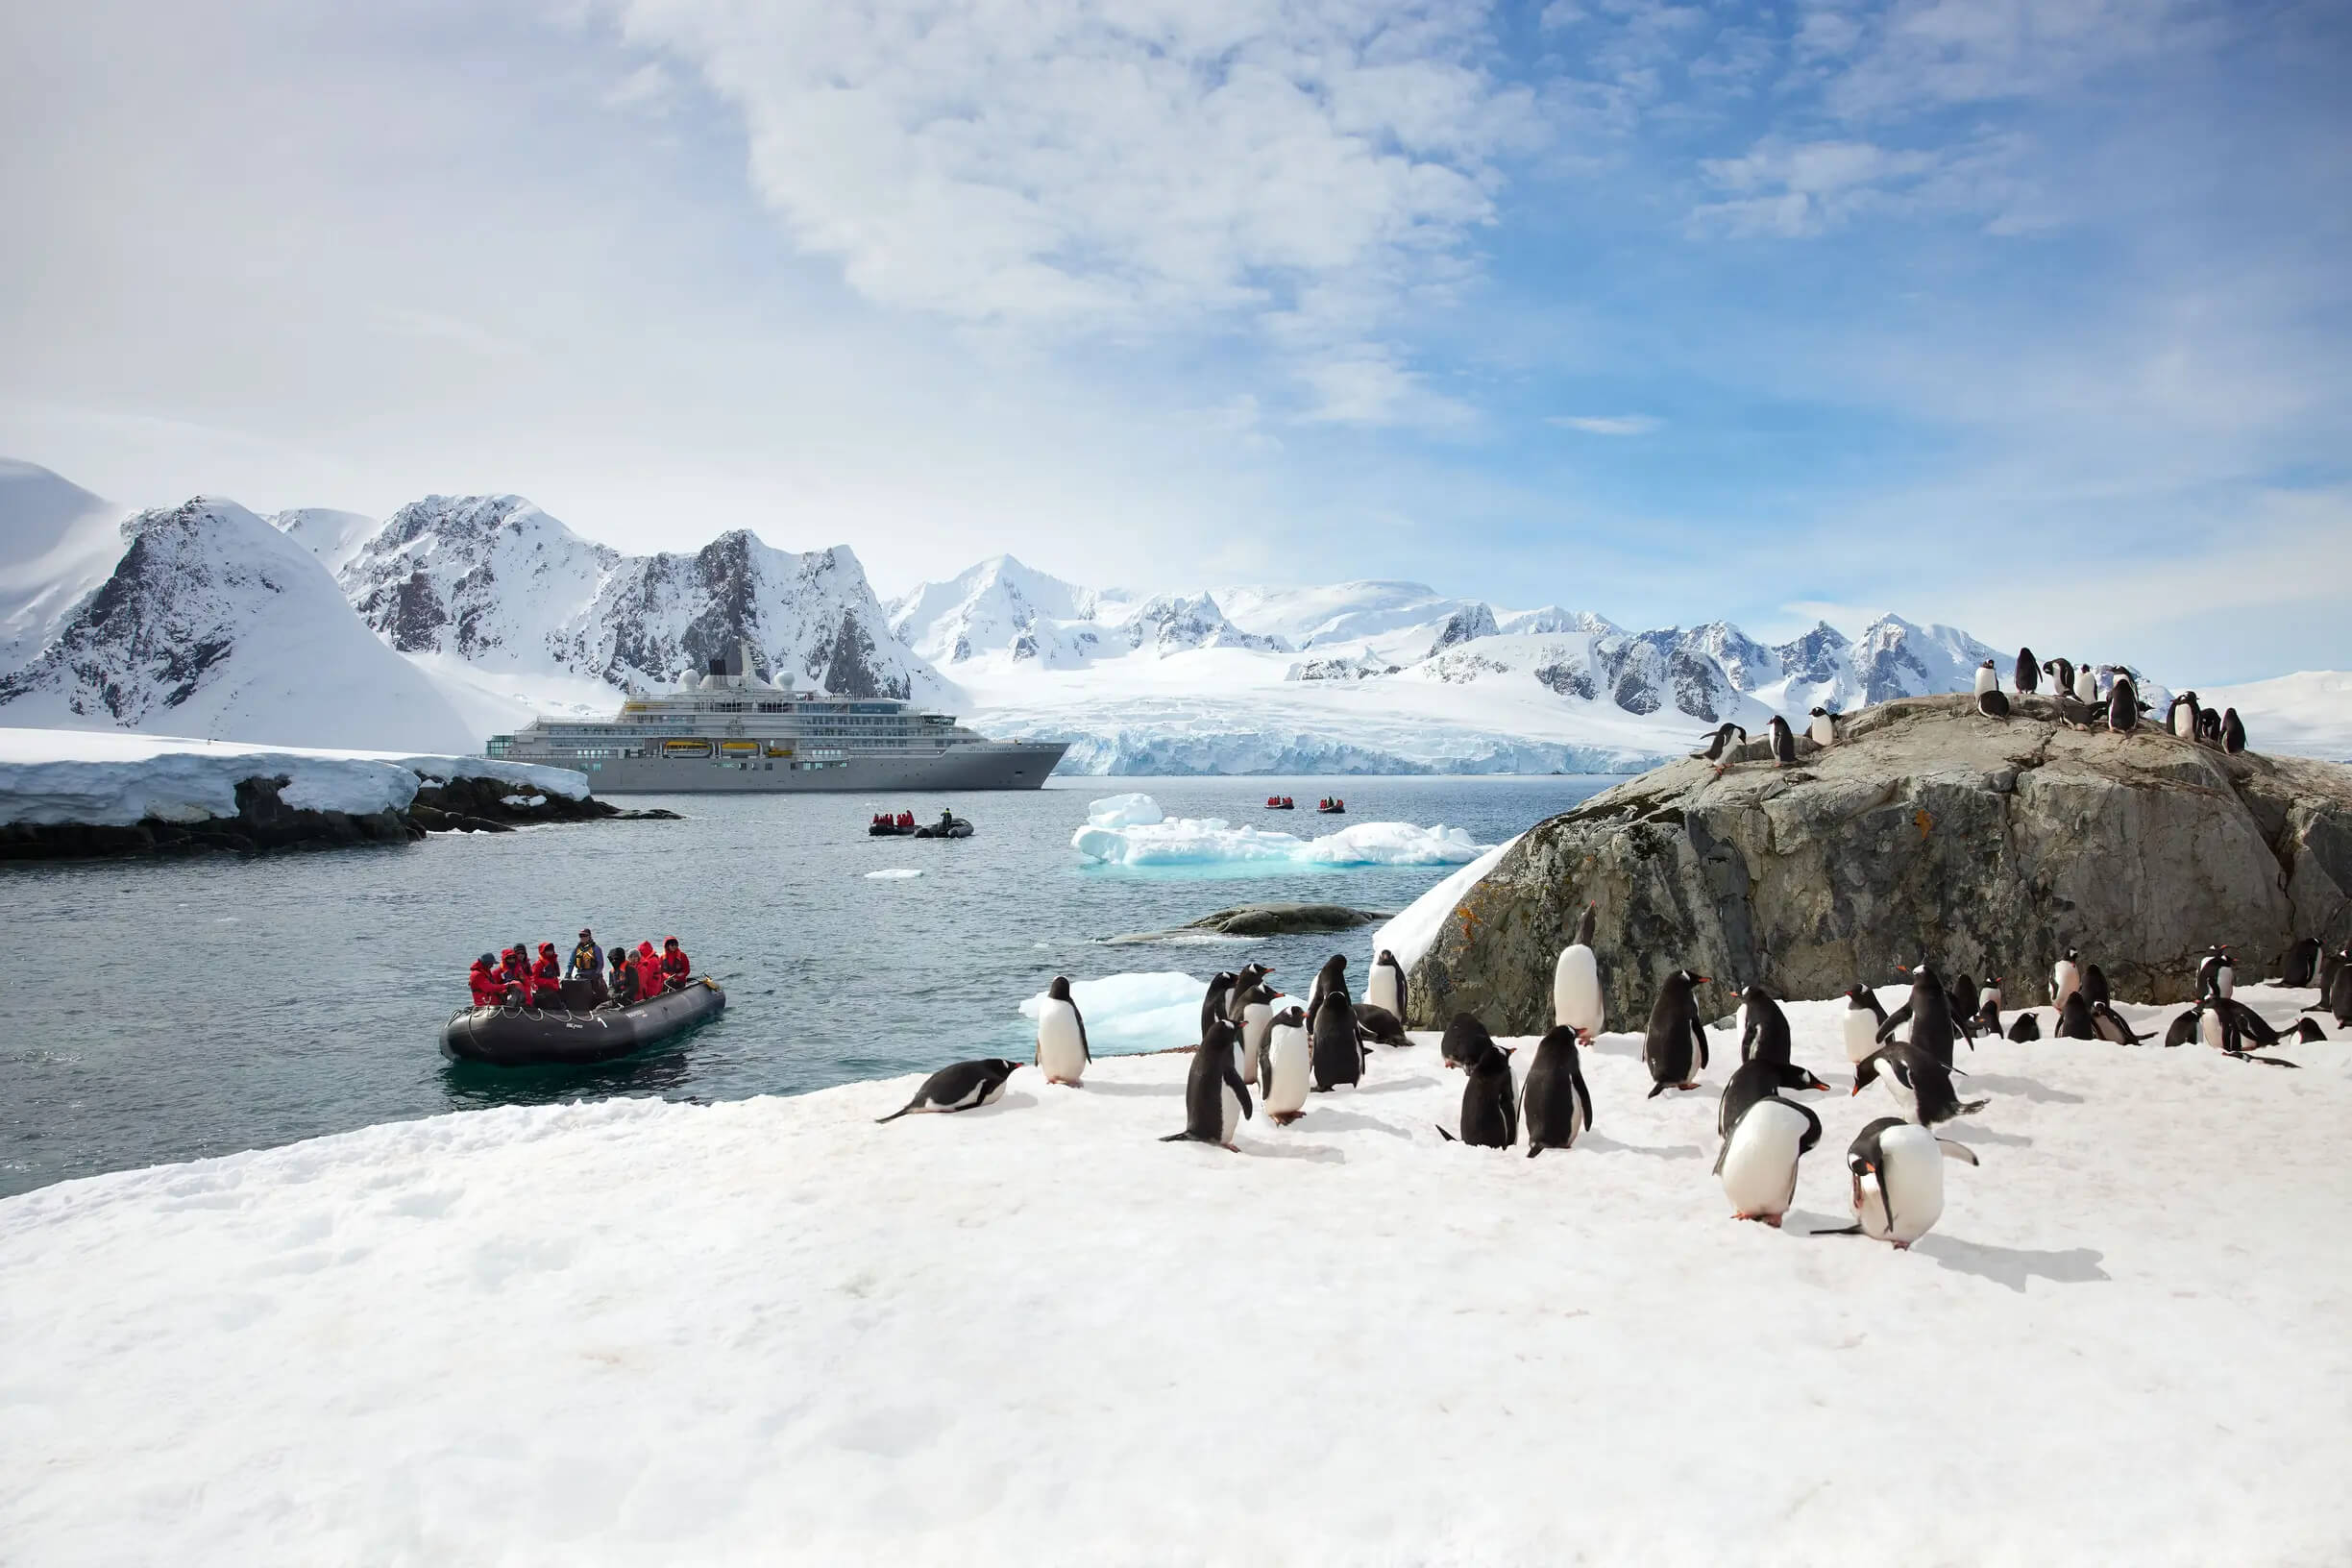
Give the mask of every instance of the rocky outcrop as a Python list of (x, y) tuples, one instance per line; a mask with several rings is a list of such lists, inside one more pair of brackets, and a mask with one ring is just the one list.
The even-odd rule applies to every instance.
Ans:
[(1966, 697), (1898, 699), (1855, 715), (1833, 748), (1801, 742), (1795, 767), (1776, 769), (1760, 742), (1742, 748), (1720, 779), (1703, 761), (1677, 760), (1533, 827), (1459, 903), (1413, 971), (1414, 1025), (1432, 1027), (1465, 1009), (1501, 1034), (1547, 1026), (1553, 964), (1588, 902), (1598, 905), (1596, 947), (1613, 1029), (1641, 1028), (1663, 975), (1683, 966), (1713, 977), (1708, 1016), (1732, 1008), (1735, 982), (1756, 978), (1788, 999), (1831, 997), (1856, 982), (1896, 983), (1898, 964), (1931, 959), (1948, 974), (2003, 975), (2012, 1008), (2044, 1002), (2050, 964), (2069, 945), (2103, 967), (2119, 997), (2151, 1003), (2190, 999), (2195, 953), (2214, 941), (2232, 944), (2247, 973), (2269, 971), (2294, 939), (2352, 936), (2352, 768), (2252, 753), (2230, 757), (2145, 726), (2129, 738), (2065, 727), (2046, 699), (2021, 698), (2019, 718), (1992, 722)]
[(1234, 937), (1265, 937), (1335, 932), (1380, 922), (1391, 917), (1385, 914), (1338, 905), (1296, 902), (1269, 902), (1226, 908), (1170, 930), (1108, 938), (1108, 944), (1126, 944), (1165, 941), (1173, 938), (1216, 935)]

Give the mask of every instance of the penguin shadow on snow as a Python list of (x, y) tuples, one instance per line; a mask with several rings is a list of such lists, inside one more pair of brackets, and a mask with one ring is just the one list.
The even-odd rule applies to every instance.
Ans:
[(1105, 1082), (1088, 1082), (1075, 1091), (1090, 1096), (1120, 1097), (1169, 1097), (1182, 1098), (1185, 1091), (1183, 1084), (1135, 1084)]
[(2034, 1147), (2034, 1139), (2025, 1136), (2003, 1133), (1971, 1121), (1945, 1123), (1945, 1129), (1963, 1128), (1966, 1142), (2019, 1147)]
[(1322, 1108), (1311, 1102), (1301, 1121), (1314, 1131), (1334, 1130), (1342, 1131), (1360, 1130), (1376, 1132), (1395, 1138), (1409, 1139), (1410, 1135), (1403, 1129), (1379, 1119), (1341, 1110)]
[(2011, 1094), (2041, 1103), (2076, 1105), (2086, 1103), (2083, 1096), (2052, 1088), (2033, 1079), (2004, 1074), (1971, 1072), (1965, 1081), (1972, 1091), (1997, 1095)]
[(1942, 1267), (1988, 1279), (2022, 1294), (2029, 1279), (2040, 1277), (2061, 1285), (2105, 1282), (2111, 1278), (2101, 1265), (2103, 1253), (2081, 1247), (2051, 1251), (2013, 1248), (1972, 1241), (1933, 1233), (1913, 1243), (1909, 1251), (1930, 1257)]
[(1587, 1130), (1577, 1139), (1576, 1148), (1601, 1153), (1622, 1152), (1668, 1160), (1704, 1158), (1704, 1151), (1696, 1145), (1677, 1145), (1655, 1146), (1627, 1143)]
[(1401, 1092), (1406, 1090), (1431, 1087), (1440, 1082), (1438, 1078), (1426, 1074), (1417, 1074), (1410, 1077), (1390, 1079), (1384, 1078), (1377, 1083), (1362, 1083), (1351, 1087), (1353, 1096)]
[(1346, 1164), (1346, 1157), (1341, 1150), (1328, 1145), (1296, 1143), (1280, 1143), (1251, 1139), (1238, 1142), (1236, 1152), (1244, 1157), (1305, 1161), (1322, 1164)]

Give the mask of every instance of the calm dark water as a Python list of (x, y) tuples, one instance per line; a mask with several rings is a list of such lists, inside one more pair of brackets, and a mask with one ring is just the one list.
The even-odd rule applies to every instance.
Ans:
[[(1026, 1056), (1032, 1030), (1017, 1007), (1051, 979), (1165, 969), (1205, 975), (1259, 957), (1300, 984), (1331, 950), (1360, 964), (1367, 932), (1247, 944), (1105, 946), (1099, 938), (1174, 925), (1233, 902), (1300, 897), (1396, 910), (1450, 871), (1450, 867), (1212, 875), (1089, 869), (1067, 845), (1090, 797), (1149, 792), (1170, 815), (1209, 816), (1311, 836), (1374, 820), (1459, 826), (1493, 844), (1606, 787), (1611, 778), (1555, 777), (1281, 780), (1295, 798), (1344, 794), (1347, 818), (1259, 810), (1271, 782), (1250, 779), (1056, 780), (1044, 791), (870, 801), (846, 796), (663, 799), (688, 821), (557, 827), (500, 836), (443, 836), (414, 845), (241, 861), (225, 858), (0, 869), (0, 889), (28, 955), (0, 1044), (0, 1194), (112, 1169), (214, 1155), (469, 1107), (627, 1094), (725, 1098), (801, 1091), (990, 1053)], [(674, 935), (729, 990), (728, 1013), (683, 1041), (605, 1069), (508, 1071), (455, 1066), (437, 1054), (437, 1029), (465, 997), (464, 971), (475, 954), (525, 940), (569, 946), (583, 923), (604, 941)], [(978, 836), (959, 843), (868, 838), (865, 823), (884, 804), (970, 817)], [(921, 878), (875, 882), (866, 871), (919, 867)]]

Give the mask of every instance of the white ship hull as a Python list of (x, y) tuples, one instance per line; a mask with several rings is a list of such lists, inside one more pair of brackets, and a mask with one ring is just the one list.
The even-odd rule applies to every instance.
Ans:
[(881, 795), (928, 792), (1039, 789), (1067, 747), (1064, 743), (986, 742), (955, 746), (934, 753), (895, 756), (856, 756), (819, 765), (796, 765), (788, 759), (667, 758), (659, 756), (584, 761), (509, 753), (513, 761), (544, 761), (586, 772), (595, 795), (723, 793), (849, 793)]

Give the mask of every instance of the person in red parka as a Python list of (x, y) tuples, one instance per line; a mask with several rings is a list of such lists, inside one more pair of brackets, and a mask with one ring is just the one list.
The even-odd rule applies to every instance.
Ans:
[(675, 936), (665, 938), (661, 968), (666, 981), (671, 989), (683, 989), (692, 972), (690, 960)]
[(502, 951), (500, 976), (509, 989), (509, 1000), (525, 1005), (529, 1005), (533, 984), (525, 949), (517, 946)]
[(469, 973), (469, 984), (473, 1004), (477, 1008), (501, 1006), (505, 998), (506, 983), (494, 964), (492, 954), (484, 953), (476, 960)]
[(543, 991), (553, 996), (560, 996), (562, 973), (561, 962), (554, 944), (543, 942), (538, 948), (538, 958), (532, 969), (535, 990)]
[(649, 941), (642, 941), (638, 946), (638, 991), (641, 998), (649, 998), (659, 995), (666, 988), (660, 959), (656, 954)]

